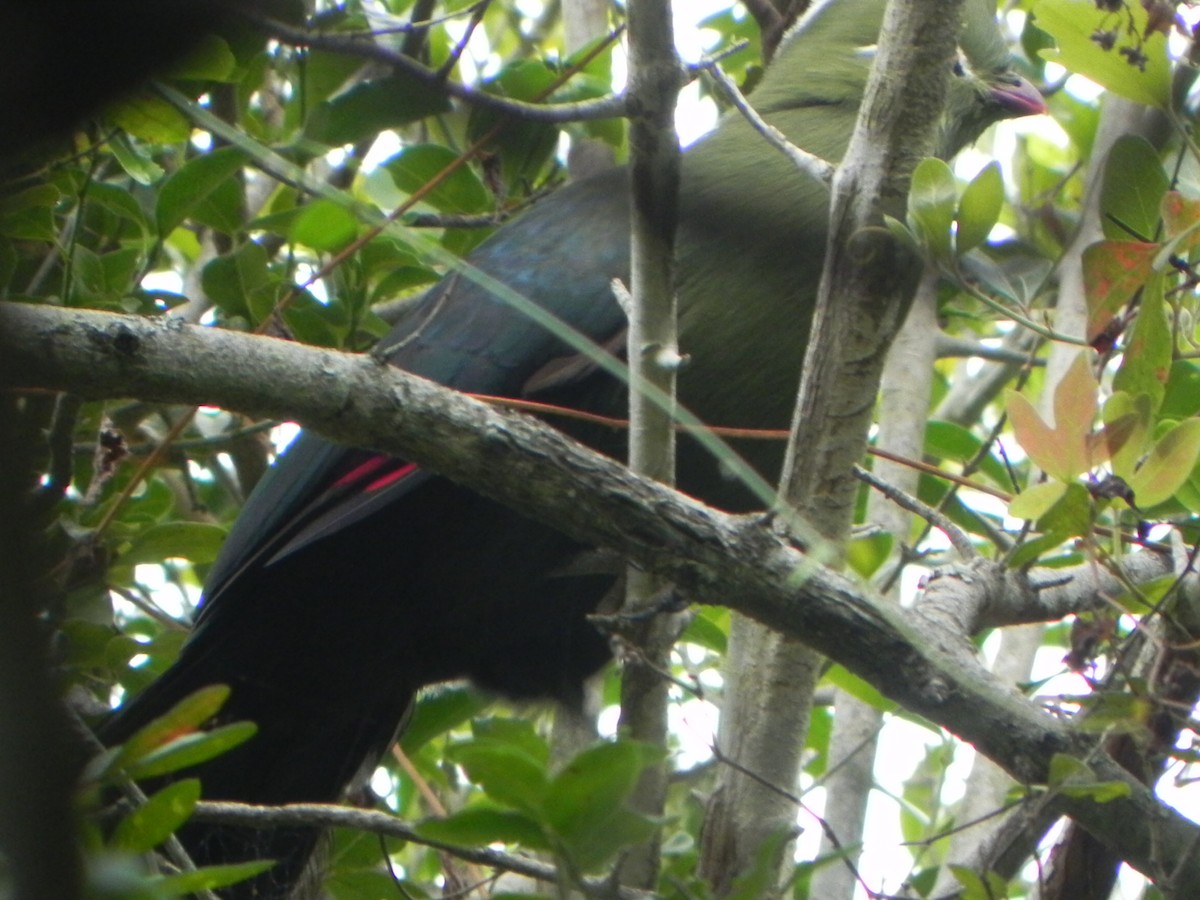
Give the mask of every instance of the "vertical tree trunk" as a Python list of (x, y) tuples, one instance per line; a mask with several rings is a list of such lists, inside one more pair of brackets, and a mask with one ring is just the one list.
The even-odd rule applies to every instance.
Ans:
[[(780, 505), (813, 524), (824, 544), (813, 549), (825, 562), (837, 565), (851, 523), (857, 485), (851, 470), (864, 452), (887, 349), (902, 323), (919, 273), (913, 258), (890, 240), (865, 229), (880, 224), (883, 211), (903, 217), (900, 207), (913, 166), (932, 148), (934, 128), (944, 101), (946, 78), (944, 60), (953, 56), (962, 2), (891, 1), (886, 9), (878, 50), (853, 139), (834, 179), (830, 237), (780, 491)], [(791, 793), (798, 777), (818, 656), (758, 627), (738, 624), (740, 641), (730, 643), (724, 714), (736, 709), (738, 732), (722, 727), (722, 734), (748, 752), (740, 756), (724, 747), (738, 767), (725, 766), (708, 812), (702, 864), (705, 875), (725, 887), (740, 873), (750, 871), (765, 849), (760, 838), (764, 823), (778, 823), (796, 815)], [(744, 769), (789, 793), (737, 787)], [(772, 865), (780, 865), (790, 854), (787, 843), (776, 847)], [(757, 685), (745, 676), (756, 669), (769, 677)], [(757, 718), (740, 709), (748, 705), (763, 711)]]
[[(629, 93), (641, 113), (630, 121), (631, 175), (631, 303), (628, 339), (629, 385), (629, 465), (633, 471), (671, 485), (675, 477), (675, 385), (679, 358), (673, 268), (680, 174), (680, 149), (674, 127), (674, 113), (682, 72), (675, 48), (670, 0), (632, 0), (628, 3), (630, 63)], [(670, 668), (670, 652), (676, 633), (670, 617), (657, 614), (632, 631), (638, 657), (627, 662), (622, 679), (620, 730), (626, 736), (664, 747), (668, 736), (668, 684), (659, 673)], [(647, 889), (657, 886), (659, 866), (659, 840), (657, 836), (629, 850), (620, 871), (622, 883)], [(668, 770), (665, 761), (645, 769), (630, 804), (648, 817), (661, 817), (665, 802)], [(635, 613), (651, 609), (664, 582), (632, 566), (626, 576), (627, 592), (624, 609)]]
[[(936, 270), (927, 268), (906, 321), (887, 357), (881, 393), (878, 447), (907, 459), (921, 459), (932, 389), (937, 333), (937, 290), (940, 279)], [(874, 761), (882, 715), (879, 710), (840, 690), (835, 696), (835, 715), (827, 766), (830, 772), (825, 782), (827, 794), (824, 816), (828, 830), (822, 838), (821, 856), (862, 843), (867, 803), (874, 780)], [(899, 564), (911, 530), (912, 516), (874, 491), (868, 499), (867, 521), (894, 535), (895, 546), (887, 568)], [(813, 876), (811, 895), (826, 900), (852, 899), (857, 882), (851, 865), (839, 863), (818, 868)], [(873, 467), (876, 475), (909, 496), (916, 496), (919, 474), (915, 469), (879, 459)], [(887, 598), (898, 601), (901, 586), (896, 578)], [(848, 862), (856, 860), (860, 854), (854, 852)]]

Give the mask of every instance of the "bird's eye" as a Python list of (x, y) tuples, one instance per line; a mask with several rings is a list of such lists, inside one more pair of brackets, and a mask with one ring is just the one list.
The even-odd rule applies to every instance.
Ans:
[(966, 69), (963, 60), (961, 56), (955, 58), (953, 65), (953, 74), (957, 77), (962, 77), (966, 75)]

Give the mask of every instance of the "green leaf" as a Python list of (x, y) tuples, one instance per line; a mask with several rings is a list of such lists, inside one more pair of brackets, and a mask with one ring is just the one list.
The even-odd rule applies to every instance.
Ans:
[(1077, 728), (1085, 733), (1097, 734), (1109, 732), (1116, 728), (1120, 733), (1135, 734), (1140, 733), (1146, 736), (1145, 722), (1154, 714), (1149, 700), (1130, 693), (1090, 694), (1082, 700), (1086, 713), (1077, 723)]
[[(101, 182), (96, 182), (89, 186), (88, 200), (121, 220), (122, 234), (130, 234), (129, 228), (123, 226), (127, 223), (135, 225), (140, 236), (147, 239), (151, 232), (150, 225), (139, 203), (127, 187)], [(138, 253), (137, 248), (127, 246), (124, 250)]]
[(520, 748), (494, 739), (477, 739), (470, 742), (455, 745), (447, 750), (447, 758), (464, 768), (471, 780), (481, 786), (488, 796), (508, 806), (534, 814), (539, 814), (548, 783), (544, 764)]
[(486, 86), (490, 93), (496, 93), (511, 98), (528, 102), (535, 102), (553, 86), (558, 76), (557, 72), (541, 59), (518, 59), (504, 67), (496, 77), (488, 82)]
[(125, 99), (107, 108), (105, 115), (110, 121), (133, 136), (150, 143), (163, 144), (178, 144), (187, 141), (191, 134), (192, 125), (183, 113), (159, 95), (146, 90)]
[(73, 278), (69, 300), (72, 306), (101, 305), (111, 306), (112, 298), (107, 296), (107, 287), (103, 268), (98, 255), (89, 246), (79, 243), (74, 247), (72, 272)]
[(136, 852), (147, 852), (160, 844), (176, 831), (191, 815), (201, 793), (200, 781), (194, 778), (181, 780), (165, 787), (148, 798), (147, 802), (120, 821), (114, 831), (111, 842), (115, 848)]
[(1116, 428), (1119, 422), (1126, 421), (1130, 423), (1129, 433), (1123, 444), (1111, 453), (1110, 464), (1113, 474), (1127, 480), (1131, 478), (1143, 453), (1152, 422), (1153, 414), (1152, 403), (1149, 397), (1142, 395), (1135, 398), (1122, 391), (1116, 391), (1107, 399), (1101, 416), (1106, 426)]
[(886, 697), (876, 688), (839, 664), (832, 664), (824, 677), (830, 681), (833, 685), (864, 703), (883, 712), (890, 712), (898, 709), (898, 704)]
[(114, 637), (111, 625), (92, 622), (81, 619), (69, 619), (61, 623), (56, 641), (62, 640), (61, 649), (73, 665), (90, 668), (106, 665), (109, 657), (109, 647), (114, 640), (123, 640), (136, 647), (140, 645), (127, 636)]
[(483, 805), (474, 805), (442, 819), (427, 820), (414, 826), (417, 833), (425, 838), (463, 846), (477, 846), (497, 842), (518, 844), (531, 849), (549, 850), (550, 845), (538, 821), (520, 812), (500, 809)]
[(513, 746), (519, 749), (544, 767), (549, 765), (550, 751), (548, 743), (538, 732), (531, 721), (524, 719), (493, 716), (488, 718), (473, 720), (471, 724), (472, 733), (476, 739), (488, 739)]
[(931, 157), (921, 161), (913, 173), (908, 202), (909, 225), (922, 239), (935, 259), (948, 260), (952, 255), (952, 230), (957, 199), (957, 188), (952, 171), (944, 161)]
[(152, 526), (139, 533), (129, 548), (122, 553), (119, 560), (121, 564), (130, 566), (145, 563), (160, 563), (167, 558), (184, 558), (196, 563), (208, 563), (214, 561), (226, 535), (226, 530), (218, 525), (200, 522), (176, 521)]
[(1129, 796), (1131, 792), (1130, 785), (1116, 780), (1084, 785), (1068, 785), (1059, 789), (1059, 793), (1072, 797), (1089, 799), (1098, 803), (1103, 803)]
[(959, 201), (957, 216), (957, 229), (955, 237), (955, 251), (962, 254), (982, 244), (987, 238), (998, 221), (1004, 201), (1004, 186), (999, 164), (993, 161), (983, 168), (965, 188)]
[[(342, 334), (346, 320), (345, 307), (339, 303), (322, 304), (309, 291), (305, 290), (297, 293), (283, 310), (283, 318), (292, 334), (299, 342), (315, 346), (330, 347), (340, 347)], [(252, 305), (252, 312), (259, 321), (265, 317), (274, 304), (272, 293), (266, 292), (255, 296), (266, 303)]]
[(356, 81), (352, 77), (361, 67), (361, 61), (351, 56), (312, 49), (306, 54), (303, 76), (304, 101), (311, 107), (310, 117), (315, 111), (315, 105), (328, 99), (346, 84)]
[(567, 853), (581, 868), (590, 869), (603, 863), (622, 846), (646, 836), (645, 820), (623, 808), (644, 768), (660, 759), (663, 751), (650, 745), (626, 740), (598, 744), (578, 754), (552, 782), (545, 798), (545, 814)]
[(257, 727), (253, 722), (243, 721), (220, 726), (209, 731), (187, 733), (147, 753), (127, 769), (128, 776), (136, 780), (156, 777), (196, 766), (220, 755), (250, 739), (257, 732)]
[[(388, 160), (384, 165), (399, 189), (411, 193), (417, 191), (443, 172), (459, 158), (454, 152), (443, 146), (427, 144), (408, 147)], [(451, 213), (475, 213), (485, 211), (490, 205), (488, 192), (467, 165), (461, 165), (424, 196), (422, 201), (441, 211)]]
[(1190, 418), (1175, 426), (1159, 439), (1141, 466), (1128, 482), (1134, 493), (1134, 500), (1140, 509), (1148, 509), (1171, 498), (1190, 476), (1200, 457), (1200, 419)]
[(57, 240), (57, 233), (54, 222), (54, 208), (61, 196), (60, 191), (51, 184), (39, 184), (0, 199), (0, 235), (14, 239), (53, 242)]
[(1093, 508), (1090, 495), (1086, 488), (1078, 482), (1073, 482), (1067, 485), (1064, 494), (1036, 521), (1040, 530), (1060, 536), (1084, 536), (1090, 533), (1093, 526)]
[(1144, 137), (1124, 134), (1116, 141), (1109, 154), (1104, 171), (1101, 193), (1102, 223), (1105, 237), (1114, 240), (1153, 240), (1157, 235), (1160, 217), (1160, 208), (1170, 184), (1157, 152)]
[(177, 64), (165, 73), (165, 77), (178, 80), (203, 81), (230, 81), (237, 67), (237, 61), (227, 42), (214, 34), (204, 34), (191, 51)]
[(1096, 802), (1105, 802), (1127, 796), (1131, 793), (1129, 786), (1122, 782), (1099, 782), (1095, 780), (1095, 774), (1083, 761), (1065, 754), (1058, 753), (1052, 757), (1048, 781), (1048, 786), (1056, 792), (1067, 796), (1090, 799)]
[(1009, 565), (1011, 569), (1017, 569), (1035, 562), (1045, 554), (1062, 544), (1068, 536), (1055, 533), (1041, 535), (1034, 539), (1023, 542), (1018, 549), (1010, 554)]
[[(726, 900), (758, 900), (765, 896), (772, 896), (777, 892), (780, 874), (779, 869), (779, 858), (792, 838), (791, 830), (782, 828), (765, 837), (757, 847), (753, 848), (753, 864), (739, 875), (735, 881), (731, 892), (726, 895)], [(850, 858), (861, 848), (857, 845), (852, 845), (830, 854), (836, 859)]]
[(1147, 282), (1141, 295), (1141, 304), (1131, 333), (1126, 342), (1120, 366), (1113, 380), (1113, 389), (1125, 391), (1134, 396), (1144, 394), (1150, 397), (1155, 409), (1159, 406), (1164, 395), (1172, 361), (1173, 343), (1166, 302), (1164, 296), (1165, 278), (1155, 274)]
[(1200, 413), (1200, 364), (1192, 360), (1176, 360), (1172, 364), (1169, 374), (1164, 397), (1160, 409), (1160, 414), (1164, 417), (1174, 419), (1184, 419)]
[[(492, 135), (490, 148), (499, 164), (497, 168), (505, 186), (512, 192), (536, 180), (539, 171), (552, 158), (558, 142), (558, 129), (550, 124), (513, 117), (482, 106), (476, 106), (471, 110), (467, 131), (469, 140), (478, 141), (485, 135)], [(527, 102), (540, 102), (558, 77), (558, 72), (541, 59), (520, 59), (504, 66), (498, 75), (483, 85), (485, 92)], [(574, 79), (554, 92), (549, 99), (555, 102), (590, 98), (606, 92), (596, 79)], [(600, 128), (611, 138), (620, 139), (620, 132), (607, 128)]]
[(380, 277), (397, 269), (420, 266), (421, 260), (408, 245), (387, 234), (382, 234), (372, 238), (365, 243), (358, 254), (360, 262), (366, 272), (373, 277)]
[(218, 684), (200, 689), (185, 697), (164, 714), (148, 723), (136, 732), (122, 745), (119, 760), (123, 762), (135, 762), (178, 735), (193, 731), (207, 721), (221, 709), (230, 694), (230, 687)]
[[(1121, 28), (1127, 15), (1133, 23), (1133, 32), (1139, 35), (1146, 32), (1147, 14), (1140, 3), (1131, 3), (1113, 17), (1105, 18), (1090, 0), (1041, 0), (1034, 7), (1037, 25), (1055, 38), (1059, 49), (1042, 51), (1042, 58), (1059, 63), (1068, 69), (1091, 79), (1106, 90), (1143, 104), (1168, 111), (1170, 104), (1171, 69), (1164, 35), (1156, 32), (1146, 39), (1142, 49), (1147, 59), (1144, 72), (1130, 64), (1116, 50), (1106, 51), (1091, 39), (1098, 27)], [(1117, 47), (1130, 47), (1136, 42), (1133, 34), (1123, 32)]]
[(446, 733), (468, 721), (488, 706), (491, 700), (478, 691), (464, 687), (452, 687), (425, 694), (419, 701), (399, 741), (405, 753), (411, 756), (432, 739)]
[(961, 900), (1004, 900), (1009, 897), (1007, 881), (994, 872), (989, 871), (983, 878), (973, 870), (961, 865), (950, 865), (949, 869), (962, 886)]
[(371, 293), (371, 299), (373, 303), (399, 296), (408, 292), (413, 288), (437, 282), (440, 277), (439, 273), (426, 266), (415, 264), (396, 268), (385, 274), (375, 285)]
[[(924, 452), (939, 459), (964, 463), (976, 460), (983, 445), (982, 440), (966, 428), (958, 424), (941, 420), (932, 420), (926, 423)], [(1006, 467), (993, 453), (989, 453), (977, 462), (980, 471), (987, 475), (994, 483), (1008, 487), (1010, 483), (1010, 476)]]
[[(1097, 397), (1099, 386), (1093, 374), (1088, 353), (1080, 352), (1054, 389), (1053, 412), (1057, 428), (1075, 434), (1087, 434), (1096, 415), (1098, 404)], [(1087, 465), (1078, 471), (1083, 471), (1091, 465)]]
[(338, 252), (358, 237), (358, 222), (352, 214), (339, 205), (324, 199), (318, 199), (302, 208), (292, 223), (289, 232), (291, 240), (319, 251)]
[(1200, 467), (1195, 467), (1182, 486), (1176, 492), (1175, 498), (1190, 512), (1200, 514)]
[(926, 839), (937, 824), (941, 805), (942, 777), (953, 759), (954, 751), (952, 743), (944, 742), (927, 747), (923, 756), (910, 776), (905, 780), (900, 800), (900, 818), (901, 834), (906, 842), (914, 844)]
[(272, 304), (272, 283), (268, 269), (269, 260), (265, 249), (255, 241), (247, 241), (230, 253), (213, 259), (206, 264), (201, 273), (201, 284), (208, 297), (227, 314), (258, 321), (253, 311), (260, 310), (263, 304), (258, 302), (263, 294), (268, 294), (265, 305), (269, 309)]
[(1146, 615), (1157, 609), (1169, 592), (1178, 587), (1178, 579), (1173, 573), (1136, 585), (1132, 591), (1124, 591), (1112, 596), (1112, 602), (1129, 614), (1139, 616)]
[(1099, 122), (1099, 105), (1072, 97), (1064, 91), (1055, 96), (1054, 120), (1061, 126), (1078, 152), (1078, 158), (1091, 159)]
[(157, 183), (164, 176), (164, 169), (133, 145), (125, 133), (116, 132), (109, 137), (107, 145), (124, 171), (138, 183), (147, 186)]
[(865, 579), (873, 576), (888, 558), (894, 545), (894, 536), (889, 532), (876, 532), (865, 537), (853, 539), (846, 546), (846, 560), (855, 573)]
[[(414, 877), (418, 874), (411, 869), (406, 870), (409, 878), (397, 880), (397, 874), (380, 868), (381, 854), (392, 856), (404, 852), (406, 842), (398, 838), (386, 838), (349, 828), (333, 829), (329, 842), (328, 866), (324, 874), (322, 896), (344, 900), (367, 900), (421, 898), (428, 897)], [(397, 884), (403, 885), (403, 890), (397, 890)]]
[(659, 826), (655, 822), (628, 809), (618, 809), (601, 824), (586, 818), (580, 819), (587, 827), (566, 837), (562, 845), (565, 851), (575, 864), (585, 871), (599, 871), (609, 866), (622, 849), (649, 840)]
[(1051, 788), (1058, 788), (1070, 781), (1093, 781), (1095, 777), (1091, 769), (1081, 759), (1062, 753), (1055, 753), (1052, 758), (1049, 770), (1047, 784)]
[(582, 816), (602, 818), (620, 808), (631, 792), (643, 768), (661, 754), (661, 750), (642, 743), (628, 740), (617, 740), (600, 743), (577, 754), (551, 783), (546, 805), (547, 816), (560, 832), (568, 832), (578, 827)]
[(255, 217), (246, 223), (245, 228), (246, 232), (264, 231), (288, 239), (292, 227), (303, 211), (304, 207), (295, 206), (288, 208), (276, 210)]
[(1049, 480), (1031, 486), (1013, 498), (1009, 505), (1009, 514), (1014, 517), (1035, 521), (1041, 519), (1065, 494), (1067, 487), (1065, 482), (1057, 480)]
[(1048, 781), (1048, 786), (1056, 792), (1067, 796), (1085, 798), (1101, 803), (1127, 796), (1131, 793), (1129, 785), (1119, 781), (1098, 782), (1093, 771), (1083, 761), (1065, 754), (1058, 753), (1052, 757)]
[[(1100, 429), (1086, 435), (1085, 440), (1089, 456), (1095, 466), (1111, 458), (1112, 455), (1123, 451), (1133, 438), (1143, 439), (1145, 432), (1145, 423), (1149, 419), (1136, 408), (1135, 410), (1105, 422)], [(1142, 404), (1145, 409), (1149, 409), (1149, 402)]]
[(727, 649), (729, 620), (727, 612), (718, 607), (701, 607), (694, 614), (680, 638), (681, 642), (696, 644), (715, 653), (723, 654)]
[(920, 240), (917, 235), (910, 229), (909, 225), (891, 216), (884, 215), (884, 222), (885, 226), (894, 239), (900, 244), (918, 254), (922, 251)]
[(237, 863), (202, 867), (194, 871), (174, 874), (152, 879), (150, 883), (162, 894), (168, 896), (188, 896), (202, 890), (214, 890), (244, 881), (270, 869), (274, 864), (274, 860), (256, 860)]
[(154, 479), (146, 483), (144, 490), (131, 502), (127, 505), (125, 514), (121, 516), (121, 522), (133, 524), (135, 528), (141, 528), (145, 524), (162, 521), (174, 511), (176, 499), (171, 490), (162, 480)]
[(360, 82), (337, 96), (319, 103), (309, 115), (304, 127), (305, 137), (329, 146), (353, 144), (387, 129), (397, 127), (432, 115), (449, 111), (450, 107), (445, 94), (436, 88), (405, 73), (384, 78)]
[(156, 205), (156, 219), (160, 234), (164, 237), (189, 217), (225, 233), (232, 233), (241, 226), (242, 191), (236, 176), (248, 159), (246, 152), (234, 147), (224, 147), (195, 157), (167, 179), (160, 189)]

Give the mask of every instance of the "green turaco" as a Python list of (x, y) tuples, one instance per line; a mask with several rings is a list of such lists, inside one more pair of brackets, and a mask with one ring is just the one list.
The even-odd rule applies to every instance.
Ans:
[[(174, 666), (109, 720), (102, 737), (116, 743), (198, 687), (223, 682), (233, 689), (220, 721), (253, 719), (259, 731), (247, 744), (198, 768), (206, 798), (266, 803), (337, 800), (371, 769), (396, 735), (418, 690), (431, 683), (463, 677), (506, 695), (578, 702), (582, 682), (608, 659), (608, 646), (585, 618), (613, 587), (616, 568), (587, 556), (587, 547), (407, 461), (334, 445), (312, 435), (300, 437), (251, 497), (208, 578), (193, 633)], [(684, 153), (677, 252), (680, 349), (690, 357), (678, 380), (679, 400), (709, 424), (784, 429), (789, 423), (825, 245), (828, 189), (800, 174), (737, 114), (728, 114), (713, 133)], [(625, 388), (465, 276), (451, 275), (427, 294), (380, 345), (390, 363), (464, 391), (527, 398), (621, 417), (626, 409)], [(626, 318), (613, 300), (612, 279), (629, 279), (629, 193), (624, 169), (568, 185), (499, 230), (470, 256), (471, 264), (539, 304), (604, 347), (620, 346)], [(831, 0), (818, 4), (794, 29), (751, 99), (758, 111), (797, 144), (827, 160), (839, 160), (851, 134), (882, 17), (882, 0)], [(973, 0), (961, 58), (955, 60), (938, 154), (949, 157), (999, 119), (1042, 110), (1038, 93), (1013, 73), (988, 0)], [(252, 830), (192, 825), (181, 835), (198, 864), (267, 857), (281, 861), (271, 872), (227, 892), (230, 897), (286, 897), (316, 842), (310, 829)], [(725, 508), (744, 508), (750, 501), (712, 458), (685, 440), (680, 445), (679, 484), (683, 490)], [(781, 452), (760, 442), (737, 447), (769, 479), (776, 478)], [(610, 454), (624, 450), (612, 431), (570, 426), (575, 436)]]

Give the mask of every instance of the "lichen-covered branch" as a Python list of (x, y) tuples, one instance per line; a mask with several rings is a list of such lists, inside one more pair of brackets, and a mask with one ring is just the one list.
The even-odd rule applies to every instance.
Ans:
[(1126, 794), (1101, 805), (1085, 799), (1063, 800), (1067, 810), (1133, 865), (1149, 874), (1180, 867), (1179, 883), (1200, 883), (1200, 859), (1191, 853), (1200, 829), (1157, 800), (1152, 791), (1095, 749), (1092, 739), (1035, 706), (985, 672), (964, 635), (880, 602), (851, 580), (822, 567), (755, 516), (728, 516), (663, 486), (636, 477), (620, 464), (581, 447), (537, 420), (494, 408), (367, 358), (202, 327), (94, 312), (0, 303), (0, 389), (66, 390), (88, 398), (133, 396), (159, 402), (212, 404), (263, 416), (294, 420), (337, 440), (408, 457), (577, 537), (611, 548), (670, 579), (699, 602), (725, 604), (832, 657), (910, 710), (947, 728), (1000, 764), (1020, 783), (1044, 784), (1055, 753), (1085, 758), (1098, 779), (1123, 782)]

